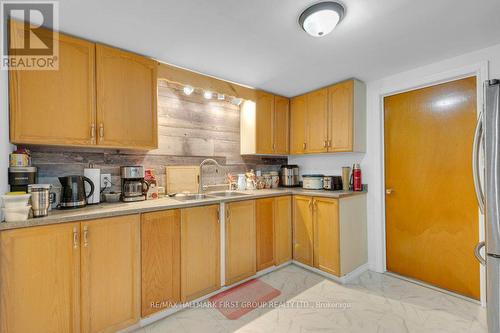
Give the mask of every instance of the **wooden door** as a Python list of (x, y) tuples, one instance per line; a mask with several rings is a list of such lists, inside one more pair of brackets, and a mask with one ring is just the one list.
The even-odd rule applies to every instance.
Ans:
[(141, 257), (142, 277), (141, 281), (142, 289), (142, 317), (150, 315), (180, 302), (180, 209), (145, 213), (141, 216)]
[(214, 291), (220, 288), (220, 229), (218, 215), (219, 205), (212, 205), (210, 206), (205, 206), (181, 209), (181, 300), (184, 302), (195, 299)]
[(97, 103), (97, 128), (98, 145), (104, 147), (148, 149), (156, 149), (158, 138), (157, 131), (157, 69), (158, 65), (154, 60), (117, 49), (98, 44), (96, 48)]
[(328, 109), (329, 117), (329, 136), (328, 152), (346, 152), (353, 151), (353, 109), (354, 87), (354, 80), (350, 80), (334, 85), (328, 88), (328, 99), (329, 105)]
[(340, 276), (340, 255), (339, 222), (338, 199), (316, 197), (313, 199), (314, 249), (314, 267), (315, 267), (333, 275)]
[(255, 214), (255, 200), (247, 200), (245, 201), (234, 202), (226, 204), (225, 235), (225, 244), (226, 248), (225, 259), (225, 284), (229, 285), (256, 274), (256, 237)]
[(328, 89), (324, 88), (307, 94), (306, 97), (307, 121), (307, 143), (306, 152), (311, 153), (319, 153), (327, 151), (327, 139), (328, 117)]
[[(10, 142), (18, 144), (71, 145), (91, 145), (96, 143), (92, 137), (95, 120), (95, 44), (59, 33), (59, 70), (15, 70), (9, 71), (10, 110)], [(14, 23), (13, 43), (24, 36), (24, 29), (22, 24)], [(51, 36), (52, 32), (39, 28), (40, 33)]]
[(140, 266), (140, 215), (129, 215), (82, 222), (82, 235), (81, 239), (82, 255), (82, 332), (114, 332), (134, 324), (140, 319), (140, 277), (141, 273)]
[(274, 234), (275, 256), (275, 264), (279, 265), (292, 259), (292, 201), (291, 196), (283, 196), (274, 198)]
[(19, 229), (0, 232), (0, 331), (7, 333), (37, 333), (41, 331), (48, 332), (80, 332), (80, 246), (78, 242), (79, 223), (69, 223), (57, 225)]
[(256, 207), (256, 234), (257, 240), (256, 245), (256, 249), (257, 271), (259, 271), (274, 265), (274, 225), (273, 221), (274, 209), (274, 198), (257, 199), (255, 203)]
[(422, 281), (479, 300), (479, 265), (472, 251), (478, 240), (478, 211), (472, 179), (471, 154), (474, 129), (476, 121), (476, 79), (471, 77), (391, 96), (384, 99), (385, 113), (385, 156), (386, 212), (386, 253), (387, 269), (392, 272)]
[(312, 197), (306, 196), (293, 196), (293, 259), (310, 266), (313, 266), (313, 228), (312, 205)]
[(274, 141), (273, 150), (275, 154), (281, 154), (286, 155), (289, 151), (289, 100), (290, 99), (278, 96), (275, 96), (274, 115)]
[(273, 139), (274, 133), (273, 129), (274, 121), (274, 95), (259, 90), (256, 94), (256, 150), (257, 154), (273, 154)]
[(290, 104), (290, 154), (304, 154), (307, 146), (306, 137), (307, 114), (306, 105), (306, 95), (303, 95), (292, 98)]

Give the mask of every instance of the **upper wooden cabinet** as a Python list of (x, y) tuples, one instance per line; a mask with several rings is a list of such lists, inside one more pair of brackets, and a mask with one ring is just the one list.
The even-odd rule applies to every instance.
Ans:
[(229, 285), (256, 274), (256, 235), (255, 212), (255, 200), (247, 200), (245, 201), (233, 202), (226, 204), (225, 235), (225, 244), (226, 248), (225, 259), (225, 284)]
[(190, 301), (214, 291), (220, 288), (221, 284), (220, 277), (220, 242), (219, 205), (212, 205), (210, 206), (205, 206), (181, 209), (181, 301), (185, 302)]
[(80, 332), (80, 246), (77, 239), (80, 228), (80, 223), (68, 223), (59, 225), (27, 228), (6, 231), (2, 231), (0, 235), (0, 331), (7, 333), (33, 333), (42, 331), (49, 332)]
[[(145, 149), (157, 149), (157, 64), (154, 60), (123, 51), (59, 33), (57, 38), (59, 43), (59, 70), (9, 70), (10, 118), (10, 142), (17, 144), (29, 144), (73, 146)], [(23, 24), (13, 24), (14, 38), (20, 40), (23, 36)], [(49, 34), (48, 29), (41, 32)]]
[(261, 91), (256, 91), (256, 102), (246, 101), (241, 105), (240, 120), (240, 150), (242, 155), (251, 154), (287, 155), (289, 151), (289, 99)]
[(151, 149), (157, 148), (157, 70), (158, 64), (153, 60), (114, 48), (98, 44), (96, 48), (97, 108), (98, 146)]
[(366, 143), (366, 91), (364, 83), (356, 79), (352, 79), (296, 97), (291, 99), (291, 121), (290, 154), (335, 152), (364, 152)]
[[(9, 70), (10, 104), (10, 142), (18, 144), (72, 145), (85, 146), (93, 145), (92, 133), (92, 126), (95, 122), (95, 44), (90, 42), (64, 35), (59, 33), (59, 70)], [(14, 24), (13, 28), (17, 31), (12, 35), (16, 38), (23, 38), (23, 25)], [(41, 30), (46, 34), (50, 31)]]

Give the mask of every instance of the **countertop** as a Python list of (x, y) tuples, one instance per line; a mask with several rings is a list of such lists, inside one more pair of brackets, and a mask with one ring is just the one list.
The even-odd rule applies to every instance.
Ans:
[(62, 223), (119, 216), (171, 209), (201, 206), (221, 203), (286, 195), (304, 195), (337, 198), (343, 198), (355, 195), (362, 195), (367, 192), (337, 191), (309, 190), (305, 190), (301, 188), (279, 188), (277, 189), (271, 189), (244, 191), (236, 191), (246, 193), (246, 195), (235, 197), (219, 197), (188, 201), (179, 201), (169, 197), (154, 200), (126, 203), (103, 203), (95, 205), (90, 205), (84, 208), (69, 210), (52, 210), (47, 217), (39, 218), (32, 218), (25, 221), (13, 222), (0, 222), (0, 231), (21, 228)]

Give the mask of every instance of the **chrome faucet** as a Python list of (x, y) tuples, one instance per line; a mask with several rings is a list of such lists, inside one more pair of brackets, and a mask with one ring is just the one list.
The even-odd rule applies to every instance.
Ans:
[(199, 188), (198, 193), (203, 193), (203, 166), (209, 164), (214, 164), (217, 168), (217, 173), (219, 169), (223, 167), (215, 160), (210, 158), (208, 159), (206, 159), (201, 162), (199, 167), (200, 169), (199, 184)]

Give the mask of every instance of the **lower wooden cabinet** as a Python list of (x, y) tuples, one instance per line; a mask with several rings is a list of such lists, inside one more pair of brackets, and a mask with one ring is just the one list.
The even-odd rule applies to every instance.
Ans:
[(247, 200), (245, 201), (233, 202), (226, 204), (225, 208), (226, 212), (225, 227), (225, 245), (226, 249), (225, 258), (225, 284), (229, 285), (256, 274), (256, 237), (255, 214), (255, 200)]
[(293, 231), (294, 259), (306, 265), (314, 267), (333, 275), (341, 277), (349, 273), (367, 262), (366, 195), (358, 195), (337, 199), (333, 198), (302, 196), (298, 195), (293, 197)]
[(140, 232), (139, 215), (131, 215), (90, 221), (3, 231), (0, 234), (0, 268), (1, 272), (0, 289), (0, 324), (1, 332), (9, 333), (50, 332), (113, 332), (129, 326), (138, 321), (140, 312)]
[(294, 196), (293, 203), (293, 259), (304, 264), (311, 266), (313, 265), (313, 228), (312, 205), (312, 197), (304, 196)]
[(2, 231), (0, 237), (0, 331), (6, 333), (37, 333), (42, 331), (49, 332), (80, 332), (80, 246), (77, 238), (74, 244), (74, 235), (78, 237), (81, 223), (69, 223), (66, 224)]
[(259, 199), (255, 201), (256, 205), (256, 259), (257, 271), (259, 271), (272, 266), (275, 264), (275, 257), (274, 234), (275, 230), (274, 223), (275, 198), (266, 198), (264, 199)]
[(181, 209), (181, 301), (186, 302), (200, 297), (221, 288), (220, 273), (220, 244), (219, 205), (212, 205), (210, 206), (205, 206)]
[(138, 322), (140, 315), (140, 219), (139, 214), (81, 222), (82, 236), (82, 268), (82, 294), (82, 332), (114, 332)]
[(292, 200), (291, 196), (274, 197), (274, 212), (273, 216), (274, 222), (274, 245), (275, 249), (274, 253), (275, 265), (279, 265), (292, 259)]
[(181, 218), (179, 209), (146, 213), (142, 214), (141, 223), (141, 243), (142, 277), (141, 281), (142, 291), (142, 308), (141, 313), (143, 317), (147, 316), (162, 310), (180, 302), (180, 222)]

